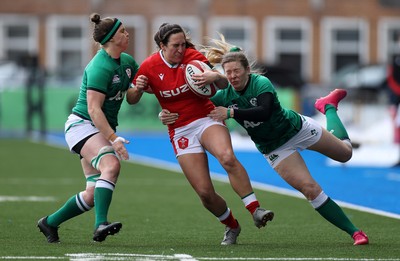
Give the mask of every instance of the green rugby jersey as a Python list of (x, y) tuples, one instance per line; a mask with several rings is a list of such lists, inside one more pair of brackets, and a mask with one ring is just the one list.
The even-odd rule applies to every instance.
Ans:
[(222, 106), (237, 109), (248, 109), (257, 106), (257, 96), (264, 92), (268, 92), (272, 93), (274, 98), (273, 103), (273, 111), (270, 119), (266, 122), (255, 122), (244, 120), (236, 120), (241, 126), (245, 128), (250, 137), (253, 141), (260, 152), (266, 154), (281, 146), (298, 133), (302, 125), (301, 116), (296, 112), (282, 107), (278, 99), (278, 96), (275, 89), (269, 79), (263, 76), (256, 74), (250, 74), (249, 81), (247, 87), (243, 93), (236, 92), (230, 84), (226, 89), (219, 90), (211, 99), (216, 106)]
[(88, 110), (87, 101), (87, 90), (94, 90), (102, 93), (106, 95), (102, 109), (110, 125), (115, 131), (118, 124), (118, 120), (117, 116), (126, 93), (139, 67), (138, 63), (133, 58), (133, 57), (125, 53), (121, 53), (119, 65), (116, 60), (109, 56), (107, 52), (102, 47), (92, 59), (86, 67), (84, 72), (79, 96), (76, 104), (71, 111), (87, 119), (91, 120)]

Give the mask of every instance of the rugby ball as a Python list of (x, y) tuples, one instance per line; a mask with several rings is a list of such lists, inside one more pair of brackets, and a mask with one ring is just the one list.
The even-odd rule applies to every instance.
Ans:
[(217, 89), (216, 85), (214, 83), (204, 86), (200, 87), (196, 85), (196, 81), (192, 79), (192, 75), (196, 74), (200, 74), (204, 72), (206, 70), (211, 70), (211, 68), (205, 63), (201, 61), (197, 60), (191, 60), (185, 67), (185, 81), (190, 90), (196, 94), (197, 95), (204, 98), (211, 98), (216, 93)]

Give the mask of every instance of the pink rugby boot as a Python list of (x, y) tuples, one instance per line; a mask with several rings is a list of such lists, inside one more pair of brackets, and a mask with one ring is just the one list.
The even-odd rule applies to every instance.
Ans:
[(335, 89), (326, 96), (324, 97), (322, 97), (316, 100), (314, 107), (319, 111), (324, 114), (325, 114), (325, 106), (328, 104), (333, 105), (337, 110), (338, 103), (347, 95), (347, 91), (343, 89)]
[(356, 231), (352, 236), (353, 240), (354, 238), (354, 244), (352, 245), (365, 245), (369, 243), (369, 241), (368, 237), (363, 231), (359, 230), (360, 231)]

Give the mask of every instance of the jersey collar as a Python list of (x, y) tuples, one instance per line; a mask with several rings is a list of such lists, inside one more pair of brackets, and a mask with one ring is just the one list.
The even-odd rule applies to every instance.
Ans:
[(162, 49), (161, 51), (160, 49), (159, 54), (161, 58), (164, 62), (169, 68), (177, 68), (179, 64), (177, 64), (173, 65), (167, 62), (162, 53)]

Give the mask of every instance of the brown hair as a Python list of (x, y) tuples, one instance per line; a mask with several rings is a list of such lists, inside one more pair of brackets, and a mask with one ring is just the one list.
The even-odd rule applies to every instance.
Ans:
[(90, 19), (94, 24), (93, 34), (93, 38), (96, 42), (101, 43), (108, 33), (112, 30), (114, 25), (117, 20), (116, 18), (107, 17), (103, 19), (101, 19), (99, 14), (98, 13), (94, 13), (90, 15)]
[(159, 28), (157, 32), (154, 36), (154, 40), (156, 44), (160, 49), (161, 47), (160, 43), (162, 43), (167, 46), (170, 37), (172, 34), (183, 33), (185, 37), (186, 41), (186, 47), (194, 47), (194, 44), (188, 39), (187, 35), (183, 29), (180, 25), (176, 24), (163, 23)]

